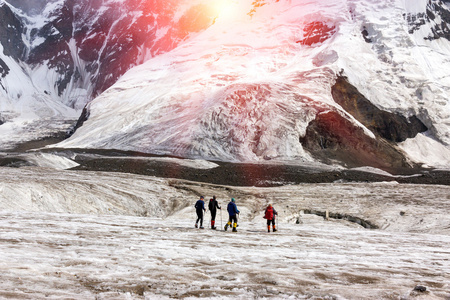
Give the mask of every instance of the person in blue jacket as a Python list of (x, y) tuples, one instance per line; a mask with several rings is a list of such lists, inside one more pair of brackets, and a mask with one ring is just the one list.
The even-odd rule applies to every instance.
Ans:
[(203, 212), (206, 211), (205, 207), (204, 198), (202, 195), (199, 200), (196, 202), (195, 206), (194, 206), (196, 210), (197, 218), (195, 225), (195, 228), (198, 228), (198, 224), (200, 220), (200, 229), (204, 229), (203, 224)]
[(224, 230), (227, 231), (228, 227), (232, 225), (233, 223), (233, 227), (232, 231), (234, 232), (237, 232), (237, 215), (241, 212), (237, 209), (237, 205), (235, 204), (235, 200), (233, 197), (230, 202), (228, 204), (227, 209), (229, 216), (229, 220), (227, 224), (225, 225)]

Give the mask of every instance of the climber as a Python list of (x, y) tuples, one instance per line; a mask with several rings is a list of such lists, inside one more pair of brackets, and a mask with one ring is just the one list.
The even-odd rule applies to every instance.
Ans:
[(224, 230), (226, 231), (228, 228), (230, 225), (230, 228), (233, 223), (233, 227), (232, 231), (235, 232), (237, 232), (237, 214), (238, 216), (240, 212), (237, 208), (237, 206), (234, 198), (231, 198), (231, 200), (228, 204), (227, 209), (229, 216), (229, 220), (227, 224), (225, 225)]

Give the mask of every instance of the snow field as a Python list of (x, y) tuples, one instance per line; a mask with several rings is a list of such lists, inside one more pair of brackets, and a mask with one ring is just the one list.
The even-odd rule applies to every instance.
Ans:
[[(211, 26), (190, 36), (173, 50), (154, 57), (150, 55), (152, 43), (144, 45), (138, 61), (147, 61), (126, 73), (119, 81), (89, 104), (90, 117), (71, 138), (60, 143), (56, 147), (119, 149), (227, 161), (263, 161), (267, 159), (314, 161), (298, 141), (319, 111), (340, 108), (334, 101), (330, 92), (337, 74), (342, 74), (375, 105), (381, 109), (407, 116), (416, 115), (431, 130), (401, 145), (411, 160), (436, 167), (448, 166), (450, 162), (449, 65), (450, 42), (444, 38), (428, 40), (435, 25), (447, 26), (439, 15), (414, 30), (408, 20), (426, 12), (428, 2), (424, 0), (407, 1), (403, 0), (381, 1), (358, 0), (300, 1), (267, 1), (250, 16), (249, 12), (258, 1), (198, 1), (176, 1), (178, 5), (167, 6), (176, 20), (197, 4), (213, 5), (224, 4), (233, 14), (220, 14)], [(10, 71), (2, 81), (0, 92), (0, 119), (6, 123), (0, 126), (0, 148), (7, 149), (19, 143), (51, 136), (58, 132), (68, 131), (76, 121), (94, 89), (74, 39), (68, 42), (70, 53), (76, 67), (81, 71), (80, 78), (72, 78), (63, 94), (58, 96), (57, 82), (61, 75), (44, 62), (33, 67), (20, 64), (10, 57), (0, 55)], [(40, 29), (48, 22), (58, 17), (57, 8), (63, 6), (63, 1), (50, 1), (34, 14), (27, 16), (14, 9), (26, 22), (25, 41), (28, 51), (44, 40), (32, 40), (31, 31)], [(317, 27), (312, 34), (324, 41), (308, 45), (300, 42), (311, 34), (309, 27), (315, 23), (336, 29), (329, 39)], [(104, 1), (93, 15), (87, 14), (83, 19), (89, 27), (97, 22), (97, 18), (119, 1)], [(158, 40), (176, 28), (156, 24)], [(369, 43), (363, 38), (362, 30), (367, 30)], [(91, 32), (85, 38), (95, 40), (95, 33)], [(358, 126), (363, 126), (353, 118), (348, 118)], [(132, 11), (137, 16), (144, 12)], [(364, 128), (369, 137), (374, 135)]]
[(279, 233), (265, 233), (263, 222), (241, 222), (237, 233), (193, 229), (193, 220), (170, 220), (125, 216), (105, 216), (35, 213), (13, 213), (1, 212), (0, 217), (2, 231), (0, 239), (1, 256), (0, 261), (0, 297), (32, 299), (88, 298), (105, 299), (164, 299), (169, 298), (258, 299), (262, 298), (289, 299), (407, 299), (415, 285), (426, 285), (429, 291), (427, 299), (446, 299), (449, 295), (448, 277), (450, 273), (448, 236), (427, 234), (389, 233), (358, 228), (341, 222), (326, 222), (317, 216), (304, 216), (302, 225), (281, 223)]
[[(450, 207), (448, 186), (408, 185), (392, 183), (306, 184), (272, 188), (234, 187), (117, 173), (67, 171), (32, 167), (26, 168), (1, 168), (0, 179), (0, 298), (27, 299), (166, 299), (171, 298), (256, 299), (412, 299), (417, 294), (413, 290), (416, 285), (426, 286), (428, 291), (417, 299), (448, 299), (450, 295)], [(237, 233), (194, 229), (195, 215), (193, 206), (200, 194), (207, 200), (215, 194), (224, 209), (230, 197), (235, 197), (241, 214)], [(346, 214), (368, 221), (380, 228), (371, 230), (345, 220), (325, 220), (321, 217), (303, 213), (309, 210)], [(268, 234), (262, 212), (270, 201), (279, 213), (279, 232)], [(218, 212), (216, 223), (220, 229), (226, 223), (226, 212)], [(207, 212), (204, 226), (208, 228), (210, 218)]]
[[(356, 1), (335, 0), (331, 1), (274, 1), (258, 8), (252, 17), (242, 13), (254, 1), (243, 1), (231, 20), (218, 18), (212, 26), (192, 36), (171, 51), (152, 58), (126, 73), (119, 81), (89, 104), (90, 117), (74, 135), (55, 146), (70, 148), (109, 148), (226, 161), (263, 161), (267, 158), (293, 161), (297, 160), (310, 161), (314, 160), (298, 141), (319, 111), (333, 109), (343, 110), (334, 101), (330, 92), (336, 77), (341, 71), (358, 90), (380, 109), (406, 116), (416, 115), (430, 129), (427, 134), (402, 145), (402, 150), (414, 161), (437, 167), (449, 165), (448, 108), (448, 51), (450, 44), (446, 39), (431, 41), (423, 39), (431, 34), (432, 23), (411, 34), (407, 16), (426, 11), (426, 1)], [(300, 43), (309, 35), (307, 28), (314, 23), (325, 24), (337, 31), (328, 40), (310, 45)], [(363, 29), (368, 32), (369, 44), (362, 36)], [(373, 137), (373, 133), (364, 127), (367, 134)], [(353, 123), (364, 126), (349, 116)], [(230, 1), (230, 7), (239, 5)], [(323, 34), (318, 28), (314, 34)]]

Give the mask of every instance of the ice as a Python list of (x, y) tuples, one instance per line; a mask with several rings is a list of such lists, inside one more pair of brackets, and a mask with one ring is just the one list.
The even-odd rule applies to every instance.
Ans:
[(421, 13), (425, 11), (426, 10), (427, 2), (429, 1), (425, 0), (418, 0), (410, 1), (408, 0), (404, 0), (402, 1), (404, 6), (409, 13)]
[(24, 158), (35, 165), (42, 167), (63, 170), (73, 168), (79, 165), (79, 164), (67, 158), (60, 156), (52, 154), (44, 153), (33, 153), (24, 155)]
[[(1, 167), (0, 178), (0, 298), (56, 299), (61, 298), (134, 299), (204, 298), (211, 299), (319, 299), (415, 299), (447, 299), (450, 295), (450, 250), (449, 186), (408, 185), (393, 183), (307, 184), (272, 188), (233, 187), (116, 173), (53, 170), (46, 168), (32, 167), (19, 169)], [(216, 195), (222, 208), (234, 196), (241, 212), (237, 234), (220, 230), (226, 221), (226, 213), (219, 211), (216, 219), (219, 231), (194, 229), (195, 214), (193, 206), (199, 194), (209, 197)], [(362, 218), (380, 229), (368, 229), (344, 219), (325, 219), (305, 211), (325, 211)], [(262, 211), (270, 201), (279, 213), (278, 233), (267, 233)], [(419, 284), (428, 290), (424, 293), (412, 291)], [(209, 212), (205, 217), (206, 228), (209, 224)]]
[(393, 175), (387, 172), (380, 169), (375, 168), (371, 167), (360, 167), (358, 168), (352, 168), (352, 170), (360, 170), (358, 171), (366, 172), (388, 176), (392, 177)]
[[(303, 136), (310, 121), (321, 111), (342, 110), (332, 99), (331, 88), (338, 73), (342, 72), (377, 108), (407, 116), (416, 115), (430, 128), (429, 134), (448, 151), (449, 140), (449, 97), (448, 54), (450, 43), (444, 39), (430, 41), (423, 38), (432, 33), (429, 25), (411, 34), (406, 14), (425, 12), (427, 1), (352, 1), (334, 0), (330, 1), (275, 1), (258, 8), (252, 16), (243, 13), (246, 9), (237, 9), (232, 21), (225, 21), (219, 16), (212, 26), (192, 36), (174, 50), (150, 59), (145, 63), (129, 71), (112, 87), (89, 104), (90, 117), (72, 137), (56, 146), (71, 148), (112, 148), (178, 156), (228, 161), (259, 162), (265, 159), (314, 161), (298, 141)], [(305, 29), (315, 22), (325, 24), (336, 31), (330, 38), (310, 46), (299, 42), (306, 37)], [(415, 153), (407, 151), (412, 160), (436, 167), (436, 153)], [(374, 137), (370, 131), (350, 116), (350, 121), (363, 128), (369, 136)], [(365, 28), (369, 33), (370, 43), (365, 42), (361, 32)], [(229, 5), (249, 5), (249, 0)]]
[[(319, 112), (343, 109), (334, 102), (330, 91), (337, 75), (342, 73), (368, 99), (378, 108), (408, 117), (415, 114), (429, 129), (428, 134), (448, 150), (450, 139), (449, 91), (450, 79), (448, 75), (450, 43), (445, 37), (433, 41), (433, 27), (443, 20), (438, 17), (413, 30), (408, 20), (426, 12), (428, 2), (424, 0), (410, 1), (398, 0), (385, 2), (336, 0), (328, 1), (204, 1), (178, 1), (171, 15), (180, 18), (194, 5), (201, 5), (209, 16), (213, 10), (218, 14), (212, 25), (204, 30), (191, 34), (173, 50), (162, 54), (155, 50), (142, 48), (137, 63), (147, 62), (132, 69), (108, 90), (88, 105), (90, 117), (71, 139), (61, 143), (57, 147), (105, 148), (226, 161), (259, 162), (268, 159), (293, 162), (314, 160), (298, 141), (304, 134), (309, 123)], [(59, 95), (55, 83), (60, 76), (45, 63), (30, 67), (0, 54), (11, 71), (2, 81), (0, 108), (2, 120), (7, 120), (0, 132), (2, 149), (29, 139), (40, 139), (58, 131), (66, 131), (68, 122), (73, 124), (93, 92), (92, 79), (80, 54), (73, 38), (68, 44), (70, 54), (80, 74), (78, 81), (71, 80), (63, 94)], [(26, 15), (18, 9), (11, 8), (26, 21), (25, 43), (29, 49), (43, 40), (31, 41), (30, 33), (58, 16), (51, 13), (64, 2), (49, 1), (40, 14)], [(427, 152), (413, 153), (410, 146), (409, 159), (435, 167), (437, 153)], [(175, 29), (156, 26), (156, 41)], [(353, 117), (347, 117), (357, 126), (361, 126), (370, 137), (374, 135)], [(104, 13), (115, 1), (105, 1), (98, 9)], [(367, 30), (369, 43), (362, 36), (362, 30)], [(319, 31), (329, 27), (328, 35)], [(97, 22), (93, 15), (88, 22)], [(304, 42), (310, 37), (311, 43)]]
[[(400, 183), (394, 182), (360, 183), (304, 184), (273, 187), (238, 187), (130, 174), (67, 170), (78, 165), (72, 159), (48, 153), (31, 152), (23, 154), (0, 153), (23, 159), (32, 166), (0, 169), (0, 298), (11, 299), (300, 299), (450, 299), (450, 186)], [(206, 158), (235, 161), (263, 161), (288, 165), (314, 165), (314, 161), (297, 142), (318, 110), (339, 109), (329, 93), (335, 77), (343, 68), (351, 83), (378, 107), (407, 115), (417, 114), (431, 130), (399, 145), (413, 161), (449, 170), (449, 42), (423, 40), (432, 30), (427, 26), (409, 35), (403, 14), (425, 12), (426, 0), (362, 1), (296, 1), (280, 0), (261, 6), (251, 16), (247, 13), (252, 1), (230, 1), (239, 12), (219, 16), (212, 27), (193, 35), (177, 48), (133, 69), (111, 88), (89, 104), (90, 117), (74, 136), (57, 147), (106, 148), (181, 155), (192, 159), (157, 157), (122, 157), (132, 165), (148, 159), (190, 168), (214, 170), (219, 164)], [(31, 140), (66, 129), (77, 117), (89, 94), (89, 79), (83, 87), (71, 86), (63, 100), (45, 93), (54, 89), (50, 79), (57, 75), (44, 65), (29, 69), (0, 54), (12, 72), (1, 81), (0, 110), (2, 119), (0, 148), (6, 148), (15, 142)], [(195, 214), (193, 206), (200, 194), (208, 198), (216, 195), (223, 209), (233, 196), (241, 212), (237, 233), (221, 231), (228, 217), (220, 210), (216, 220), (219, 230), (209, 230), (209, 213), (205, 219), (205, 230), (194, 229)], [(305, 37), (303, 26), (317, 20), (336, 27), (337, 33), (324, 43), (311, 47), (297, 42)], [(262, 211), (271, 202), (279, 213), (277, 233), (267, 233)], [(394, 177), (386, 171), (365, 167), (356, 170)], [(374, 41), (369, 45), (360, 36), (364, 25)], [(29, 25), (39, 27), (46, 22), (42, 16), (34, 16)], [(45, 10), (47, 15), (63, 1), (50, 1)], [(342, 170), (342, 166), (321, 166), (322, 171)], [(417, 285), (427, 287), (425, 292), (413, 291)], [(22, 90), (20, 85), (32, 85), (37, 89)], [(68, 47), (75, 53), (75, 44), (72, 40)], [(160, 28), (157, 38), (166, 32), (166, 28)], [(77, 65), (82, 71), (84, 62), (77, 60)], [(189, 6), (180, 7), (180, 16)]]
[(431, 137), (426, 134), (418, 134), (414, 139), (408, 139), (404, 142), (399, 145), (404, 151), (408, 153), (411, 158), (416, 162), (420, 162), (427, 161), (430, 165), (438, 167), (444, 167), (450, 165), (450, 152), (449, 148), (444, 146)]

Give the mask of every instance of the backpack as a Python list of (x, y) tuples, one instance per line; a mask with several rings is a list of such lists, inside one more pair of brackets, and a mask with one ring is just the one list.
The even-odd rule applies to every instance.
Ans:
[(274, 216), (274, 212), (273, 207), (268, 207), (265, 212), (265, 214), (264, 218), (270, 220), (272, 220)]

